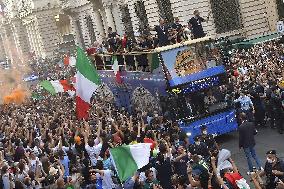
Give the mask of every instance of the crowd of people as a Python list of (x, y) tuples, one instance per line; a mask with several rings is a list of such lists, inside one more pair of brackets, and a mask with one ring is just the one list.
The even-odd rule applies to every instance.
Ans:
[(283, 89), (284, 71), (284, 55), (283, 44), (275, 42), (270, 42), (258, 45), (257, 45), (247, 51), (237, 51), (233, 52), (230, 65), (228, 65), (230, 69), (230, 78), (229, 76), (232, 91), (235, 95), (235, 102), (237, 102), (239, 112), (244, 112), (249, 115), (250, 119), (254, 119), (257, 126), (264, 127), (268, 125), (273, 128), (278, 128), (279, 133), (283, 134), (284, 126), (283, 121), (284, 117), (283, 106), (284, 94)]
[[(213, 136), (209, 134), (205, 125), (201, 126), (201, 135), (194, 137), (194, 143), (190, 143), (186, 134), (179, 127), (178, 123), (163, 116), (161, 112), (147, 112), (136, 109), (129, 113), (123, 108), (119, 108), (113, 103), (107, 102), (102, 98), (93, 99), (89, 120), (77, 120), (75, 112), (75, 100), (66, 94), (55, 95), (43, 94), (43, 99), (27, 99), (26, 103), (19, 105), (14, 104), (0, 105), (0, 165), (1, 169), (0, 188), (9, 189), (28, 189), (51, 188), (59, 189), (70, 188), (93, 188), (114, 189), (118, 188), (131, 189), (189, 189), (193, 188), (208, 189), (228, 189), (249, 188), (250, 181), (244, 179), (233, 159), (229, 150), (223, 149), (218, 145)], [(232, 99), (237, 105), (241, 125), (249, 121), (254, 132), (254, 125), (261, 127), (269, 126), (278, 128), (279, 132), (283, 133), (284, 103), (284, 95), (281, 83), (284, 79), (283, 71), (284, 51), (283, 45), (275, 42), (268, 42), (254, 47), (246, 51), (234, 50), (227, 66), (229, 83), (226, 87), (233, 92)], [(124, 182), (120, 181), (112, 162), (109, 149), (125, 144), (145, 143), (151, 143), (151, 156), (149, 164), (136, 172)], [(257, 161), (257, 169), (249, 164), (249, 173), (251, 180), (251, 185), (257, 189), (264, 188), (269, 189), (284, 188), (284, 162), (277, 155), (276, 149), (267, 149), (267, 160), (264, 165)], [(59, 65), (45, 60), (44, 64), (32, 64), (33, 71), (40, 76), (40, 79), (60, 79), (70, 77), (72, 70), (63, 70)], [(239, 147), (244, 148), (248, 163), (254, 154), (245, 150), (255, 145), (253, 142), (248, 146), (241, 142)], [(40, 90), (36, 87), (32, 86), (32, 90)], [(266, 175), (266, 183), (261, 177)], [(158, 31), (164, 29), (160, 27), (154, 30)]]
[(168, 45), (170, 45), (193, 39), (201, 38), (206, 36), (202, 26), (202, 22), (208, 22), (211, 12), (208, 15), (206, 19), (202, 18), (199, 11), (195, 10), (193, 16), (186, 25), (182, 25), (178, 17), (174, 18), (174, 23), (167, 23), (166, 19), (160, 18), (158, 25), (152, 27), (148, 26), (144, 28), (142, 28), (138, 31), (120, 36), (117, 32), (113, 31), (113, 28), (109, 27), (107, 36), (101, 44), (97, 42), (91, 45), (88, 51), (89, 54), (112, 53), (120, 53), (131, 52), (148, 51), (158, 47), (162, 47)]

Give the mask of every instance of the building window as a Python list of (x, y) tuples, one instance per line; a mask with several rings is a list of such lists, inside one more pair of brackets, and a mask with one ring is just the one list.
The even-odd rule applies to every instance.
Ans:
[(142, 0), (138, 0), (135, 4), (135, 11), (138, 18), (139, 24), (139, 31), (141, 34), (146, 33), (148, 33), (148, 25), (149, 27), (148, 19), (144, 3)]
[(284, 19), (284, 1), (282, 0), (277, 0), (276, 3), (277, 1), (277, 6), (279, 18), (279, 20)]
[(126, 35), (132, 38), (134, 37), (134, 32), (131, 20), (131, 18), (128, 6), (126, 5), (121, 5), (120, 8), (122, 16), (122, 20), (124, 27)]
[(212, 11), (217, 33), (222, 33), (231, 31), (236, 30), (241, 28), (241, 24), (240, 13), (239, 4), (238, 0), (211, 0), (211, 5)]
[(95, 35), (93, 22), (91, 16), (87, 16), (86, 19), (88, 31), (91, 42), (92, 45), (96, 40), (96, 35)]
[(165, 19), (167, 23), (173, 23), (174, 21), (173, 12), (172, 14), (171, 4), (170, 0), (157, 0), (157, 2), (160, 14), (160, 17)]

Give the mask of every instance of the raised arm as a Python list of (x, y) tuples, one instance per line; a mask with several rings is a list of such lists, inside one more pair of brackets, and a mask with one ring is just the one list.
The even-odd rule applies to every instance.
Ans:
[(217, 178), (218, 182), (222, 187), (224, 189), (230, 189), (225, 185), (224, 181), (220, 176), (217, 171), (217, 168), (215, 162), (216, 164), (216, 158), (215, 157), (211, 157), (211, 163), (213, 171), (213, 175), (214, 173)]
[(233, 172), (235, 173), (239, 173), (239, 171), (235, 163), (231, 157), (229, 160), (233, 167)]
[(189, 165), (187, 169), (188, 178), (190, 183), (192, 187), (196, 187), (200, 186), (201, 182), (200, 184), (200, 181), (195, 181), (192, 176), (192, 167)]

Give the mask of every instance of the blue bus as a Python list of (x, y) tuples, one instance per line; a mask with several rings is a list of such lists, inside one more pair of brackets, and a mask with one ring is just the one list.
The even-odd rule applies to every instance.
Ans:
[(164, 110), (168, 116), (175, 120), (178, 120), (182, 130), (186, 132), (191, 141), (193, 141), (194, 137), (201, 134), (200, 127), (203, 125), (207, 126), (209, 134), (219, 135), (231, 132), (237, 129), (238, 126), (236, 118), (236, 112), (233, 104), (230, 87), (227, 85), (226, 68), (221, 57), (220, 50), (215, 46), (215, 41), (210, 39), (210, 37), (206, 37), (204, 38), (198, 39), (186, 42), (187, 43), (157, 49), (159, 52), (161, 62), (167, 83), (167, 88), (168, 96), (164, 101)]
[[(222, 60), (220, 51), (215, 44), (215, 40), (208, 37), (189, 41), (183, 43), (157, 48), (150, 52), (141, 52), (121, 54), (115, 54), (104, 56), (98, 55), (93, 59), (104, 84), (108, 90), (98, 90), (105, 93), (101, 95), (105, 98), (106, 94), (111, 94), (117, 106), (127, 108), (129, 112), (137, 108), (148, 112), (155, 111), (163, 112), (167, 118), (179, 122), (180, 127), (184, 130), (192, 142), (194, 137), (200, 134), (200, 126), (206, 125), (209, 133), (218, 135), (230, 132), (237, 129), (236, 113), (231, 101), (230, 94), (227, 83), (226, 70)], [(116, 82), (114, 74), (112, 70), (111, 59), (115, 55), (121, 71), (122, 83)], [(158, 61), (159, 65), (156, 69), (152, 69), (154, 64), (153, 60)]]

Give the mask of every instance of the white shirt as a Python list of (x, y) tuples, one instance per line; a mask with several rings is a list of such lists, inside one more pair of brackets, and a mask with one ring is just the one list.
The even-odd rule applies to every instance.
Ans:
[(39, 161), (39, 165), (42, 165), (41, 162), (40, 162), (38, 157), (37, 156), (35, 160), (30, 160), (30, 166), (31, 164), (30, 169), (35, 172), (36, 170), (36, 162)]
[[(70, 148), (65, 146), (62, 146), (62, 149), (66, 154), (67, 150), (68, 152)], [(59, 150), (59, 145), (57, 146), (52, 149), (54, 152), (58, 152)]]
[(102, 143), (97, 144), (99, 145), (93, 145), (95, 146), (91, 147), (87, 144), (86, 143), (85, 148), (90, 158), (92, 165), (95, 166), (97, 162), (97, 160), (96, 156), (99, 156), (102, 146)]
[(116, 188), (115, 187), (115, 185), (112, 180), (112, 174), (111, 170), (103, 170), (104, 173), (102, 179), (102, 187), (108, 189)]

